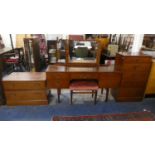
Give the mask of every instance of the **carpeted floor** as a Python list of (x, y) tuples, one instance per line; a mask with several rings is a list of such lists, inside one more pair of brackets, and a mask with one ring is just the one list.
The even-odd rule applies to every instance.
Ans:
[(73, 101), (74, 105), (70, 105), (69, 96), (69, 92), (64, 90), (63, 94), (61, 96), (61, 103), (59, 104), (58, 105), (56, 95), (54, 91), (52, 91), (53, 95), (50, 100), (50, 104), (46, 106), (16, 106), (12, 107), (4, 106), (0, 106), (0, 120), (9, 121), (50, 121), (53, 116), (58, 115), (70, 115), (74, 116), (85, 115), (94, 115), (99, 114), (118, 113), (135, 112), (142, 111), (150, 111), (155, 113), (155, 98), (147, 98), (142, 101), (144, 102), (127, 103), (123, 103), (115, 102), (111, 96), (110, 97), (108, 102), (104, 102), (105, 96), (100, 94), (99, 92), (98, 97), (98, 101), (96, 105), (93, 104), (93, 100), (90, 96), (79, 96), (75, 95)]

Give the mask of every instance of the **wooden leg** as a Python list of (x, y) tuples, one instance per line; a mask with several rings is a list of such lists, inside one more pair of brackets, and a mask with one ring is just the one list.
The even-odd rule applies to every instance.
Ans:
[(48, 97), (52, 96), (51, 91), (49, 88), (48, 93)]
[(103, 94), (103, 90), (105, 89), (101, 88), (101, 94)]
[(97, 95), (97, 91), (95, 91), (95, 96), (94, 103), (96, 106)]
[(105, 102), (109, 101), (108, 100), (109, 92), (109, 88), (106, 88), (106, 97)]
[(70, 97), (71, 101), (71, 106), (72, 104), (73, 92), (71, 89), (70, 94), (71, 99)]
[(94, 91), (92, 89), (92, 99), (94, 95)]
[(58, 101), (58, 103), (60, 103), (60, 99), (61, 89), (57, 89)]

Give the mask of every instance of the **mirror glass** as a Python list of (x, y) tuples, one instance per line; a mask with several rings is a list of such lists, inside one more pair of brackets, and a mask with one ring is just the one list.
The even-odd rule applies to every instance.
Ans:
[(48, 54), (49, 59), (49, 63), (53, 64), (56, 63), (65, 63), (66, 61), (66, 56), (65, 45), (65, 41), (67, 40), (60, 39), (58, 40), (47, 40)]
[(78, 41), (70, 40), (69, 45), (69, 53), (70, 63), (96, 63), (97, 48), (97, 44), (96, 41)]

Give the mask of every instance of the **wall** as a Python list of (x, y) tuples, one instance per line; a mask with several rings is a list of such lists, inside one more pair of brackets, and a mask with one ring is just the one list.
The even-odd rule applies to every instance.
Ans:
[[(65, 39), (66, 39), (68, 35), (66, 34), (45, 34), (46, 40), (56, 40), (58, 36), (59, 40), (60, 38)], [(5, 47), (10, 47), (11, 49), (11, 43), (9, 34), (1, 34), (3, 41), (5, 45)], [(16, 34), (12, 34), (13, 44), (15, 48), (16, 46)]]
[[(5, 45), (5, 47), (7, 47), (11, 48), (11, 46), (10, 35), (9, 34), (5, 34), (1, 33), (2, 38)], [(14, 47), (16, 46), (16, 34), (12, 34), (12, 38)]]
[(45, 34), (46, 40), (56, 40), (58, 36), (59, 40), (61, 38), (62, 39), (66, 39), (68, 35), (66, 34)]

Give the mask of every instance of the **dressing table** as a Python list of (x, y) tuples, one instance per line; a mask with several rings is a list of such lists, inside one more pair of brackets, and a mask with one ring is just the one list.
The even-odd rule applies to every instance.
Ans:
[(115, 71), (114, 69), (114, 65), (106, 66), (100, 66), (99, 62), (101, 53), (100, 46), (98, 43), (96, 48), (95, 46), (96, 57), (95, 55), (94, 59), (84, 58), (78, 59), (80, 58), (71, 58), (70, 55), (71, 51), (69, 51), (69, 41), (66, 41), (66, 63), (64, 66), (56, 65), (49, 65), (46, 71), (47, 84), (47, 88), (50, 89), (55, 88), (53, 89), (57, 89), (58, 95), (58, 102), (60, 102), (60, 97), (61, 89), (65, 88), (69, 88), (69, 85), (72, 80), (95, 80), (98, 82), (99, 88), (107, 88), (106, 101), (108, 100), (108, 93), (109, 88), (116, 88), (119, 86), (121, 78), (121, 72), (119, 71)]

